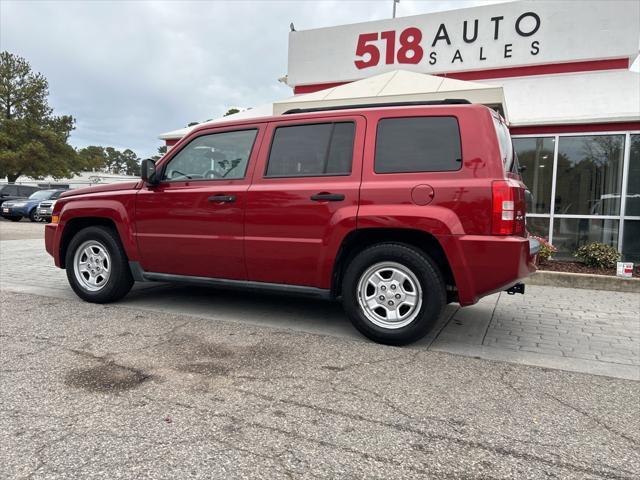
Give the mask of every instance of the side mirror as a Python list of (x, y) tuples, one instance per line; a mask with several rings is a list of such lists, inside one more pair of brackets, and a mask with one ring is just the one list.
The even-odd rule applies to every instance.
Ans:
[(150, 159), (146, 159), (141, 162), (141, 179), (146, 183), (150, 185), (155, 185), (159, 183), (158, 179), (156, 177), (156, 171), (155, 162)]

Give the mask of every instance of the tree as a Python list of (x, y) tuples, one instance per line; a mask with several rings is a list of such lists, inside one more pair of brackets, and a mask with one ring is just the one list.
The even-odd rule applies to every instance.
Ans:
[(132, 175), (136, 176), (140, 174), (140, 159), (132, 150), (127, 149), (122, 152), (112, 147), (91, 146), (78, 150), (78, 155), (89, 169), (122, 175)]
[(101, 146), (88, 146), (78, 151), (79, 158), (83, 161), (87, 168), (91, 170), (106, 171), (108, 167), (107, 154), (106, 156), (105, 148)]
[(168, 149), (166, 145), (161, 145), (163, 146), (159, 146), (157, 150), (157, 154), (150, 158), (156, 162), (163, 156), (167, 153)]
[(56, 178), (64, 177), (83, 169), (83, 163), (74, 150), (68, 143), (70, 133), (74, 128), (75, 121), (71, 115), (53, 116), (53, 110), (48, 104), (48, 82), (42, 74), (33, 72), (29, 63), (22, 57), (3, 51), (0, 55), (0, 178), (7, 176), (9, 182), (15, 182), (18, 177), (22, 175), (38, 178), (50, 175)]
[(121, 172), (127, 175), (139, 176), (141, 172), (140, 167), (140, 159), (131, 149), (127, 149), (122, 152), (123, 163), (122, 167)]
[(223, 116), (225, 117), (233, 114), (241, 112), (240, 111), (240, 109), (233, 107), (232, 106)]

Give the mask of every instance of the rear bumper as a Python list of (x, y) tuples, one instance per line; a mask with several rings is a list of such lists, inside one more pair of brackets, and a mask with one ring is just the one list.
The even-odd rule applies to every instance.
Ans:
[(27, 216), (27, 213), (24, 207), (7, 207), (5, 206), (0, 208), (0, 215), (7, 218), (12, 217), (23, 216), (21, 217)]
[(464, 306), (474, 304), (481, 298), (492, 293), (505, 290), (519, 282), (536, 271), (535, 263), (539, 245), (537, 241), (515, 236), (486, 236), (465, 235), (461, 236), (450, 236), (441, 242), (447, 253), (456, 282), (459, 303)]

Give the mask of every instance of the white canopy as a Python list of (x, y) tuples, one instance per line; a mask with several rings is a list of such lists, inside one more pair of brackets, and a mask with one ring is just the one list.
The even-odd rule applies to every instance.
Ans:
[[(640, 120), (640, 73), (627, 70), (617, 70), (545, 75), (487, 80), (471, 82), (411, 72), (397, 70), (317, 92), (295, 96), (207, 122), (213, 124), (229, 120), (267, 117), (281, 114), (289, 109), (361, 104), (463, 98), (471, 102), (494, 106), (500, 105), (511, 126), (532, 126), (595, 123), (630, 122)], [(189, 127), (162, 134), (160, 139), (180, 139), (195, 127)]]
[(208, 125), (228, 121), (239, 120), (273, 116), (273, 106), (270, 102), (269, 104), (262, 105), (223, 117), (215, 119), (192, 126), (164, 133), (159, 135), (159, 139), (164, 140), (175, 139), (179, 139), (188, 134), (192, 130), (205, 124)]
[(465, 99), (471, 102), (494, 106), (501, 106), (506, 118), (506, 107), (502, 87), (481, 83), (465, 81), (401, 70), (396, 70), (331, 88), (307, 94), (295, 96), (281, 101), (274, 102), (273, 109), (275, 115), (279, 115), (290, 109), (299, 108), (308, 108), (363, 104), (414, 101), (426, 101), (441, 100), (453, 98)]

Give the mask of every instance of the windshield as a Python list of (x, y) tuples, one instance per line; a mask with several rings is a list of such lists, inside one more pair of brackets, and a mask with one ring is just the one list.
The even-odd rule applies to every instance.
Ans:
[(46, 191), (38, 191), (34, 193), (30, 196), (29, 197), (30, 200), (45, 200), (50, 198), (55, 192), (56, 191), (48, 191), (44, 190)]
[(498, 118), (494, 116), (493, 119), (499, 143), (502, 161), (503, 161), (505, 172), (513, 172), (513, 162), (514, 158), (513, 153), (513, 148), (509, 131), (505, 124)]

